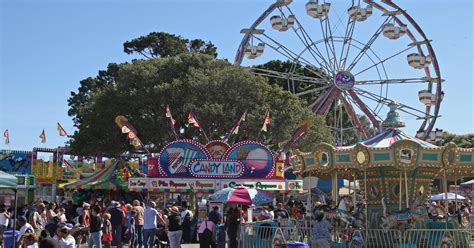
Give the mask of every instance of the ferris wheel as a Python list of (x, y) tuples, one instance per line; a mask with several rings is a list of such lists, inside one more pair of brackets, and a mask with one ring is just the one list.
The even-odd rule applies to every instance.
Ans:
[[(247, 28), (240, 30), (244, 35), (237, 52), (234, 64), (248, 67), (254, 74), (284, 81), (288, 90), (300, 97), (311, 100), (308, 104), (310, 109), (317, 115), (332, 115), (330, 122), (336, 144), (342, 145), (344, 132), (351, 131), (361, 139), (369, 136), (367, 124), (376, 130), (380, 130), (388, 105), (397, 101), (401, 113), (420, 125), (417, 134), (418, 138), (427, 139), (435, 124), (443, 98), (442, 83), (439, 66), (431, 42), (420, 27), (408, 13), (394, 2), (389, 0), (374, 1), (370, 0), (334, 1), (311, 0), (305, 4), (299, 1), (285, 0), (278, 0), (272, 4)], [(280, 69), (253, 66), (274, 60), (286, 61), (290, 66)], [(343, 122), (343, 118), (350, 121)]]

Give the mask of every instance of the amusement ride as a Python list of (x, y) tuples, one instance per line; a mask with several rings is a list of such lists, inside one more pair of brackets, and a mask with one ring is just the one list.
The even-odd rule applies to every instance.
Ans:
[[(400, 112), (421, 122), (417, 134), (418, 138), (425, 139), (429, 136), (435, 125), (443, 98), (442, 81), (438, 61), (430, 40), (417, 23), (407, 12), (394, 2), (385, 0), (379, 1), (366, 0), (336, 1), (311, 0), (304, 5), (290, 0), (278, 0), (270, 5), (255, 21), (241, 31), (244, 35), (236, 54), (234, 64), (248, 67), (255, 75), (286, 80), (288, 90), (300, 97), (310, 100), (309, 107), (316, 115), (332, 115), (331, 125), (336, 145), (345, 145), (344, 134), (350, 132), (361, 140), (367, 138), (372, 134), (382, 130), (381, 123), (390, 103), (398, 102)], [(277, 59), (288, 62), (292, 65), (281, 70), (265, 69), (252, 65)], [(420, 103), (406, 100), (415, 97), (409, 92), (417, 92)], [(342, 120), (349, 116), (349, 123)]]

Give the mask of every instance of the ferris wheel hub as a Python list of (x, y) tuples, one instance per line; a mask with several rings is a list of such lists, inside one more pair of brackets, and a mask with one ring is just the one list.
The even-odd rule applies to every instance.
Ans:
[(338, 88), (342, 90), (348, 90), (353, 88), (355, 84), (355, 78), (350, 72), (346, 71), (338, 71), (334, 78), (334, 85)]

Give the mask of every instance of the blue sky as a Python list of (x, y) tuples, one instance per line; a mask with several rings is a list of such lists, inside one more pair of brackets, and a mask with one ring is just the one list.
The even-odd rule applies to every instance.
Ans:
[[(130, 61), (133, 57), (123, 53), (123, 42), (154, 31), (175, 33), (187, 38), (199, 38), (212, 41), (218, 48), (219, 58), (226, 58), (232, 61), (242, 36), (239, 32), (241, 28), (248, 27), (273, 1), (205, 1), (149, 1), (75, 0), (63, 1), (1, 0), (0, 47), (0, 130), (10, 129), (11, 146), (5, 146), (2, 134), (0, 148), (29, 150), (33, 147), (57, 147), (67, 140), (56, 133), (56, 121), (60, 122), (69, 133), (74, 130), (71, 118), (67, 114), (67, 100), (71, 92), (78, 88), (80, 80), (97, 74), (98, 70), (105, 69), (108, 63)], [(436, 127), (456, 133), (474, 133), (473, 44), (473, 5), (471, 0), (424, 0), (408, 1), (395, 1), (410, 13), (433, 42), (440, 66), (442, 76), (446, 81), (443, 86), (446, 95), (441, 108), (441, 117), (438, 121)], [(416, 105), (418, 88), (408, 87), (391, 91), (397, 100)], [(406, 64), (396, 63), (389, 68), (394, 78), (404, 76), (396, 74), (407, 71)], [(419, 123), (407, 116), (407, 131), (413, 135)], [(305, 1), (295, 0), (291, 6), (303, 13)], [(394, 46), (386, 40), (377, 46), (382, 53)], [(41, 144), (38, 136), (44, 127), (47, 137), (47, 144)], [(269, 53), (252, 63), (263, 63), (267, 59), (277, 58)], [(367, 25), (354, 32), (362, 34), (371, 32)], [(305, 16), (308, 28), (312, 28), (309, 17)], [(343, 14), (345, 10), (342, 6), (336, 13)], [(298, 46), (293, 40), (287, 40), (288, 44)], [(342, 0), (335, 0), (335, 9)]]

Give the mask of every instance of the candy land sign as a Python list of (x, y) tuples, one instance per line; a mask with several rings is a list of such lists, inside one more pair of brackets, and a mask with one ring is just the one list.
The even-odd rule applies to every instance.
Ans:
[(211, 141), (207, 146), (191, 140), (178, 140), (165, 146), (158, 159), (152, 158), (148, 158), (148, 177), (163, 178), (197, 178), (220, 179), (243, 179), (248, 178), (275, 179), (275, 161), (272, 152), (265, 146), (257, 142), (249, 141), (245, 141), (237, 143), (231, 146), (222, 141)]

